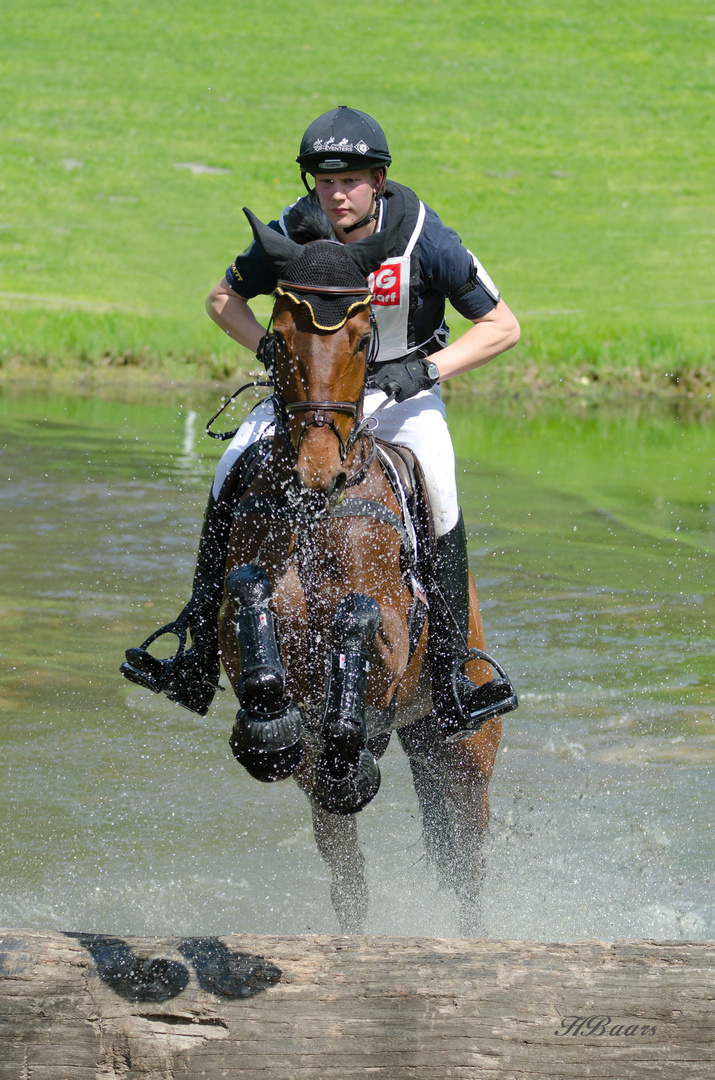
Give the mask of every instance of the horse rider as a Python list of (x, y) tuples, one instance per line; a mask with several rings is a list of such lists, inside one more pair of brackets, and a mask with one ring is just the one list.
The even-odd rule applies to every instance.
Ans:
[[(382, 127), (368, 114), (342, 105), (316, 118), (303, 135), (297, 160), (307, 192), (295, 207), (309, 200), (323, 211), (333, 239), (347, 244), (399, 223), (391, 255), (369, 279), (379, 334), (379, 354), (369, 374), (364, 401), (364, 415), (372, 414), (391, 394), (395, 399), (378, 413), (376, 436), (412, 449), (423, 469), (434, 518), (436, 553), (433, 580), (444, 602), (430, 604), (430, 667), (433, 690), (461, 725), (463, 716), (514, 694), (509, 682), (498, 678), (479, 688), (463, 672), (469, 613), (466, 533), (458, 501), (454, 454), (440, 391), (442, 382), (485, 364), (516, 344), (520, 333), (519, 324), (478, 259), (412, 190), (386, 178), (391, 157)], [(217, 617), (221, 605), (229, 529), (226, 524), (227, 480), (244, 451), (273, 428), (271, 403), (260, 403), (243, 423), (218, 464), (204, 520), (192, 596), (175, 623), (164, 630), (191, 630), (191, 647), (168, 660), (159, 660), (143, 648), (129, 650), (122, 671), (128, 678), (205, 716), (220, 676)], [(208, 315), (234, 340), (260, 355), (266, 328), (255, 318), (248, 301), (273, 292), (278, 281), (255, 240), (231, 265), (207, 298)], [(450, 344), (444, 316), (446, 300), (473, 324)], [(303, 243), (301, 236), (290, 233), (295, 215), (288, 206), (269, 226)]]

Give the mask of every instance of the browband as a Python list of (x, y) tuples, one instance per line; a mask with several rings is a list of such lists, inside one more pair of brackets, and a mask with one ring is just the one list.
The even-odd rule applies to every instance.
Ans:
[(282, 280), (279, 280), (276, 285), (290, 291), (294, 291), (330, 295), (362, 295), (371, 296), (371, 290), (367, 286), (360, 288), (349, 288), (338, 286), (322, 286), (298, 284)]

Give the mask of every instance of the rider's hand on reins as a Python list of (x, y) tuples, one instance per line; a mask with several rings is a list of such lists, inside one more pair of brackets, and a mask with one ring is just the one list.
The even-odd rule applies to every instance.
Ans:
[(259, 341), (256, 352), (256, 356), (259, 361), (265, 368), (268, 377), (272, 380), (275, 368), (275, 337), (270, 331), (270, 325), (269, 330)]
[(414, 396), (421, 391), (431, 389), (437, 382), (436, 365), (428, 359), (423, 359), (388, 363), (382, 366), (372, 375), (371, 383), (388, 395), (394, 395), (396, 402), (402, 402)]

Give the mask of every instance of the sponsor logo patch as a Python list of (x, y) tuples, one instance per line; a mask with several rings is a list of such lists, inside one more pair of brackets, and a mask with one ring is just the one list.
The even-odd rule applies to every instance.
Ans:
[(385, 263), (375, 272), (369, 274), (368, 279), (369, 288), (373, 294), (373, 304), (380, 306), (399, 306), (401, 290), (401, 266), (399, 262), (393, 263)]

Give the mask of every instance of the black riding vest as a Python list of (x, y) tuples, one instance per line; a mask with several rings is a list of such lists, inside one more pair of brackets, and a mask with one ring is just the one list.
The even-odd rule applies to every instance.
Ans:
[[(379, 225), (381, 230), (397, 222), (398, 230), (392, 252), (379, 269), (367, 277), (373, 294), (372, 308), (377, 320), (380, 337), (380, 348), (377, 363), (426, 356), (440, 350), (447, 342), (447, 332), (437, 333), (444, 323), (444, 307), (426, 324), (419, 327), (419, 335), (414, 323), (414, 316), (419, 304), (422, 282), (420, 263), (420, 244), (425, 218), (425, 206), (412, 189), (388, 179), (384, 190)], [(281, 229), (288, 234), (284, 220), (288, 207), (279, 220)]]

